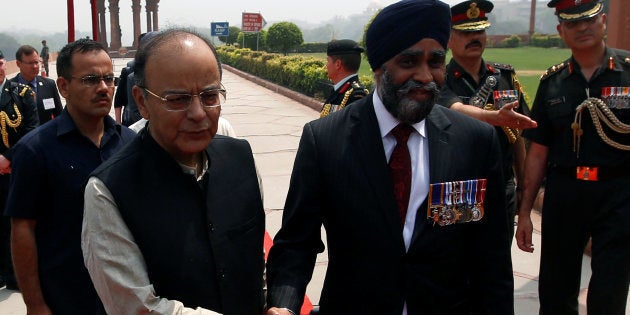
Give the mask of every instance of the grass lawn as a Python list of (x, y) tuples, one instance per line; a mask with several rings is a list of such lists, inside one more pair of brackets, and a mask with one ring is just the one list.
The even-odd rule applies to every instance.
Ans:
[[(484, 59), (494, 62), (509, 64), (513, 66), (517, 71), (518, 77), (524, 88), (525, 92), (529, 97), (530, 106), (534, 99), (538, 85), (540, 76), (548, 68), (569, 58), (571, 54), (569, 49), (530, 47), (520, 47), (518, 48), (487, 48), (484, 53)], [(367, 60), (363, 60), (358, 74), (371, 76), (372, 72)], [(304, 54), (312, 57), (326, 59), (326, 53), (314, 53), (312, 54)], [(450, 51), (447, 55), (447, 63), (451, 58)]]

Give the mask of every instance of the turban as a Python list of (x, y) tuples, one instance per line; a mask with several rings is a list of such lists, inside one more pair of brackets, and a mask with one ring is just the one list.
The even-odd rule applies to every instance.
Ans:
[(450, 33), (451, 23), (451, 13), (448, 5), (438, 0), (404, 0), (385, 7), (374, 19), (366, 32), (366, 47), (368, 60), (373, 71), (379, 68), (387, 61), (424, 38), (434, 39), (446, 49)]

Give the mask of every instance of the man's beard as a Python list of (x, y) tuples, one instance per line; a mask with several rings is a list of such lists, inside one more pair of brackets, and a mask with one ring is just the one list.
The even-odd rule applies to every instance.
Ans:
[[(420, 122), (427, 116), (432, 109), (439, 94), (439, 87), (435, 82), (431, 82), (424, 84), (411, 79), (400, 85), (394, 84), (392, 78), (387, 69), (383, 68), (379, 90), (382, 101), (387, 110), (402, 123), (413, 124)], [(432, 97), (425, 101), (417, 101), (406, 96), (414, 89), (423, 89), (433, 93)]]

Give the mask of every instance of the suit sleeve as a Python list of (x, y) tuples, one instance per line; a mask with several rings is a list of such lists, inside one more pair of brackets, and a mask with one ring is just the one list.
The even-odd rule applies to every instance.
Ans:
[(472, 277), (475, 299), (481, 301), (480, 306), (482, 310), (481, 314), (513, 314), (513, 280), (511, 256), (511, 246), (510, 241), (512, 237), (509, 232), (508, 221), (508, 214), (505, 196), (505, 181), (502, 171), (501, 152), (496, 128), (491, 128), (492, 138), (484, 167), (489, 170), (487, 184), (485, 217), (487, 220), (486, 224), (481, 226), (480, 238), (473, 249), (479, 252), (476, 268), (479, 272), (473, 272)]
[(321, 240), (322, 210), (321, 200), (319, 191), (320, 181), (316, 142), (311, 125), (307, 124), (304, 128), (293, 169), (289, 190), (283, 216), (282, 227), (276, 236), (268, 258), (267, 270), (268, 292), (268, 307), (285, 307), (291, 309), (297, 314), (302, 304), (307, 285), (311, 279), (317, 253), (323, 252), (324, 246)]

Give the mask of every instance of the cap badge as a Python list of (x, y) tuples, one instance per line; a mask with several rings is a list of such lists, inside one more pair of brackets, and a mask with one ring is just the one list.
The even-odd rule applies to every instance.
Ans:
[(470, 8), (467, 10), (466, 14), (469, 19), (474, 19), (479, 17), (480, 13), (480, 11), (478, 7), (476, 2), (474, 2), (470, 4)]
[(574, 2), (576, 6), (581, 4), (582, 1), (580, 0), (575, 0)]

